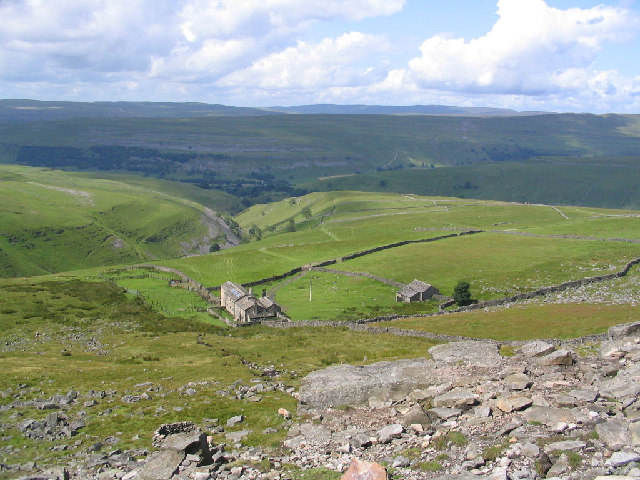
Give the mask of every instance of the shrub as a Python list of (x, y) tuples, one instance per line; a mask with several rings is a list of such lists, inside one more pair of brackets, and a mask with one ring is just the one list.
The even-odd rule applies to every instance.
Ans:
[(454, 288), (454, 292), (453, 297), (455, 302), (460, 306), (464, 306), (469, 305), (473, 302), (471, 298), (470, 285), (467, 281), (459, 281)]

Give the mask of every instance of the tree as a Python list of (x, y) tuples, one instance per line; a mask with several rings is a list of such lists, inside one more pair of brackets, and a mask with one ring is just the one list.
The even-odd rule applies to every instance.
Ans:
[(312, 215), (312, 213), (309, 207), (307, 206), (306, 206), (301, 210), (301, 214), (306, 218), (304, 219), (309, 219)]
[(474, 302), (471, 298), (470, 285), (467, 281), (459, 281), (454, 288), (454, 292), (453, 296), (454, 300), (459, 306), (464, 306), (469, 305)]
[(295, 232), (296, 230), (295, 224), (293, 219), (291, 217), (287, 222), (287, 226), (285, 227), (285, 231), (288, 232)]

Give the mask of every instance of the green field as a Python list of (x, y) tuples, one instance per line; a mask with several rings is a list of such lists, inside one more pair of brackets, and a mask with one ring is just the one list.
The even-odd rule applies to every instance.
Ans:
[[(41, 265), (37, 273), (71, 270), (39, 277), (0, 279), (0, 392), (0, 405), (65, 393), (72, 387), (84, 396), (90, 391), (115, 390), (93, 407), (74, 406), (66, 413), (73, 418), (84, 407), (87, 426), (75, 437), (57, 442), (68, 447), (66, 451), (50, 450), (52, 442), (30, 440), (19, 432), (9, 410), (0, 410), (0, 423), (8, 426), (0, 442), (13, 463), (65, 464), (69, 457), (110, 435), (118, 437), (117, 449), (150, 448), (151, 434), (161, 423), (188, 420), (207, 426), (212, 418), (223, 424), (229, 417), (243, 413), (248, 419), (239, 428), (253, 431), (243, 442), (266, 449), (278, 448), (287, 431), (284, 420), (276, 414), (279, 407), (295, 411), (296, 399), (282, 390), (298, 387), (301, 376), (329, 365), (341, 363), (362, 364), (376, 361), (427, 356), (433, 342), (426, 338), (355, 332), (345, 327), (272, 329), (261, 325), (232, 329), (204, 312), (209, 305), (192, 292), (168, 284), (174, 275), (147, 269), (107, 266), (111, 263), (148, 263), (146, 239), (188, 219), (197, 225), (205, 208), (175, 185), (121, 177), (123, 182), (47, 170), (5, 167), (0, 185), (4, 202), (2, 207), (5, 265)], [(209, 288), (227, 281), (252, 282), (303, 266), (398, 242), (431, 239), (470, 230), (484, 232), (394, 247), (330, 265), (333, 270), (371, 273), (393, 281), (408, 282), (416, 278), (432, 283), (448, 296), (459, 279), (469, 280), (474, 299), (491, 299), (548, 285), (616, 271), (638, 255), (638, 243), (552, 237), (562, 235), (640, 240), (637, 212), (578, 207), (560, 207), (386, 193), (318, 192), (303, 197), (252, 207), (236, 218), (247, 242), (233, 248), (197, 256), (157, 259), (153, 262), (178, 269)], [(505, 340), (527, 340), (542, 337), (567, 338), (606, 331), (609, 325), (639, 320), (633, 300), (639, 298), (638, 267), (624, 278), (506, 308), (430, 317), (410, 317), (381, 325), (445, 334)], [(439, 302), (396, 304), (396, 288), (374, 279), (313, 271), (300, 276), (256, 285), (255, 292), (274, 289), (276, 300), (293, 320), (350, 321), (385, 315), (415, 315), (436, 312)], [(78, 234), (94, 228), (126, 240), (135, 254), (115, 259)], [(236, 398), (235, 387), (271, 381), (260, 374), (265, 367), (278, 369), (277, 388), (261, 393), (259, 402)], [(47, 413), (28, 406), (19, 412), (26, 418), (40, 419)], [(8, 240), (8, 234), (30, 236), (31, 248)], [(62, 230), (67, 242), (48, 240), (47, 228)], [(126, 396), (146, 393), (151, 397), (132, 404), (121, 400)], [(175, 189), (171, 194), (154, 192), (165, 184)], [(166, 236), (166, 248), (180, 242), (172, 235)], [(95, 251), (96, 264), (89, 262), (86, 250)], [(15, 271), (3, 267), (3, 276), (15, 276)], [(285, 232), (292, 218), (295, 231)]]
[(471, 337), (503, 340), (565, 339), (606, 332), (608, 327), (623, 323), (640, 321), (640, 314), (637, 307), (628, 305), (574, 304), (529, 305), (519, 306), (487, 312), (476, 311), (435, 317), (396, 320), (391, 322), (379, 322), (372, 325)]
[[(93, 390), (118, 392), (98, 401), (98, 406), (87, 408), (81, 402), (64, 413), (74, 418), (82, 408), (87, 411), (86, 426), (76, 437), (56, 441), (54, 445), (67, 445), (66, 451), (52, 451), (53, 442), (26, 439), (15, 427), (3, 429), (0, 448), (13, 446), (12, 463), (35, 461), (41, 464), (64, 463), (67, 456), (87, 449), (98, 440), (114, 434), (119, 439), (118, 448), (149, 448), (152, 432), (162, 423), (187, 420), (205, 424), (207, 419), (217, 418), (222, 425), (231, 416), (243, 414), (248, 418), (241, 427), (254, 431), (244, 442), (269, 448), (277, 447), (285, 435), (284, 420), (276, 414), (279, 407), (295, 412), (297, 399), (278, 390), (265, 392), (258, 403), (220, 393), (234, 388), (234, 381), (248, 386), (261, 372), (255, 368), (273, 365), (280, 373), (274, 381), (297, 388), (301, 377), (313, 370), (335, 363), (360, 363), (423, 356), (433, 343), (426, 339), (374, 335), (330, 328), (309, 330), (298, 328), (280, 330), (257, 327), (226, 330), (198, 321), (158, 314), (141, 302), (127, 297), (120, 288), (108, 282), (16, 280), (0, 280), (0, 363), (4, 371), (0, 381), (0, 391), (11, 391), (12, 395), (0, 397), (0, 406), (21, 399), (48, 398), (55, 394), (65, 394), (72, 388), (84, 395)], [(129, 404), (119, 401), (124, 395), (139, 395), (147, 391), (150, 384), (155, 388), (148, 400)], [(28, 418), (43, 418), (47, 413), (30, 406), (19, 411)], [(0, 410), (0, 422), (6, 426), (14, 410)], [(183, 387), (193, 381), (198, 394), (185, 396)], [(265, 428), (275, 428), (277, 433), (263, 434)]]
[[(212, 185), (227, 181), (245, 183), (252, 179), (270, 177), (298, 186), (324, 177), (351, 176), (326, 180), (321, 184), (309, 184), (307, 188), (393, 191), (407, 193), (599, 206), (638, 208), (638, 193), (631, 178), (638, 178), (638, 147), (640, 143), (640, 123), (637, 116), (556, 114), (506, 118), (370, 115), (317, 115), (221, 116), (201, 118), (88, 118), (0, 125), (0, 160), (36, 166), (67, 167), (78, 170), (125, 171), (177, 180), (195, 180)], [(119, 148), (119, 152), (96, 158), (95, 148)], [(150, 156), (148, 161), (141, 161), (140, 151), (126, 151), (132, 148), (142, 149)], [(41, 155), (31, 155), (33, 146), (50, 150)], [(244, 192), (239, 195), (250, 204), (252, 194)]]
[(640, 176), (640, 160), (636, 157), (616, 157), (576, 158), (558, 157), (554, 158), (533, 158), (524, 162), (477, 163), (461, 166), (443, 165), (444, 168), (375, 172), (358, 175), (318, 180), (304, 184), (305, 189), (321, 191), (356, 190), (379, 192), (413, 193), (419, 195), (434, 195), (562, 205), (584, 205), (611, 208), (640, 208), (640, 191), (637, 186)]
[(0, 277), (37, 275), (89, 267), (142, 261), (161, 258), (173, 258), (197, 252), (213, 243), (217, 235), (224, 235), (214, 214), (207, 214), (203, 206), (188, 199), (112, 180), (92, 179), (70, 173), (43, 169), (1, 165), (0, 173)]

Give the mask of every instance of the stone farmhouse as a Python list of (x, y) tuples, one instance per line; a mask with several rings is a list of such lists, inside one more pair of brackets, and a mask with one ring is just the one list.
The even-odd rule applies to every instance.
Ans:
[(396, 302), (417, 302), (430, 300), (435, 295), (439, 295), (440, 293), (437, 288), (431, 285), (416, 279), (404, 286), (396, 295)]
[(264, 296), (259, 298), (255, 297), (250, 289), (248, 290), (238, 284), (227, 281), (221, 287), (221, 306), (233, 315), (235, 321), (239, 323), (250, 323), (258, 321), (262, 319), (276, 317), (281, 313), (281, 308), (274, 302), (270, 299)]

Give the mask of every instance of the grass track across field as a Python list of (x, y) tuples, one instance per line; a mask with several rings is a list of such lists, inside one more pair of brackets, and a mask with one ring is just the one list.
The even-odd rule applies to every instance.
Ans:
[(517, 305), (503, 309), (497, 309), (487, 312), (482, 311), (466, 312), (434, 317), (406, 319), (371, 324), (371, 326), (391, 327), (451, 335), (500, 340), (531, 340), (540, 338), (559, 339), (568, 339), (593, 334), (605, 333), (609, 326), (640, 320), (640, 313), (636, 306), (626, 305), (582, 304), (532, 304), (528, 305)]

